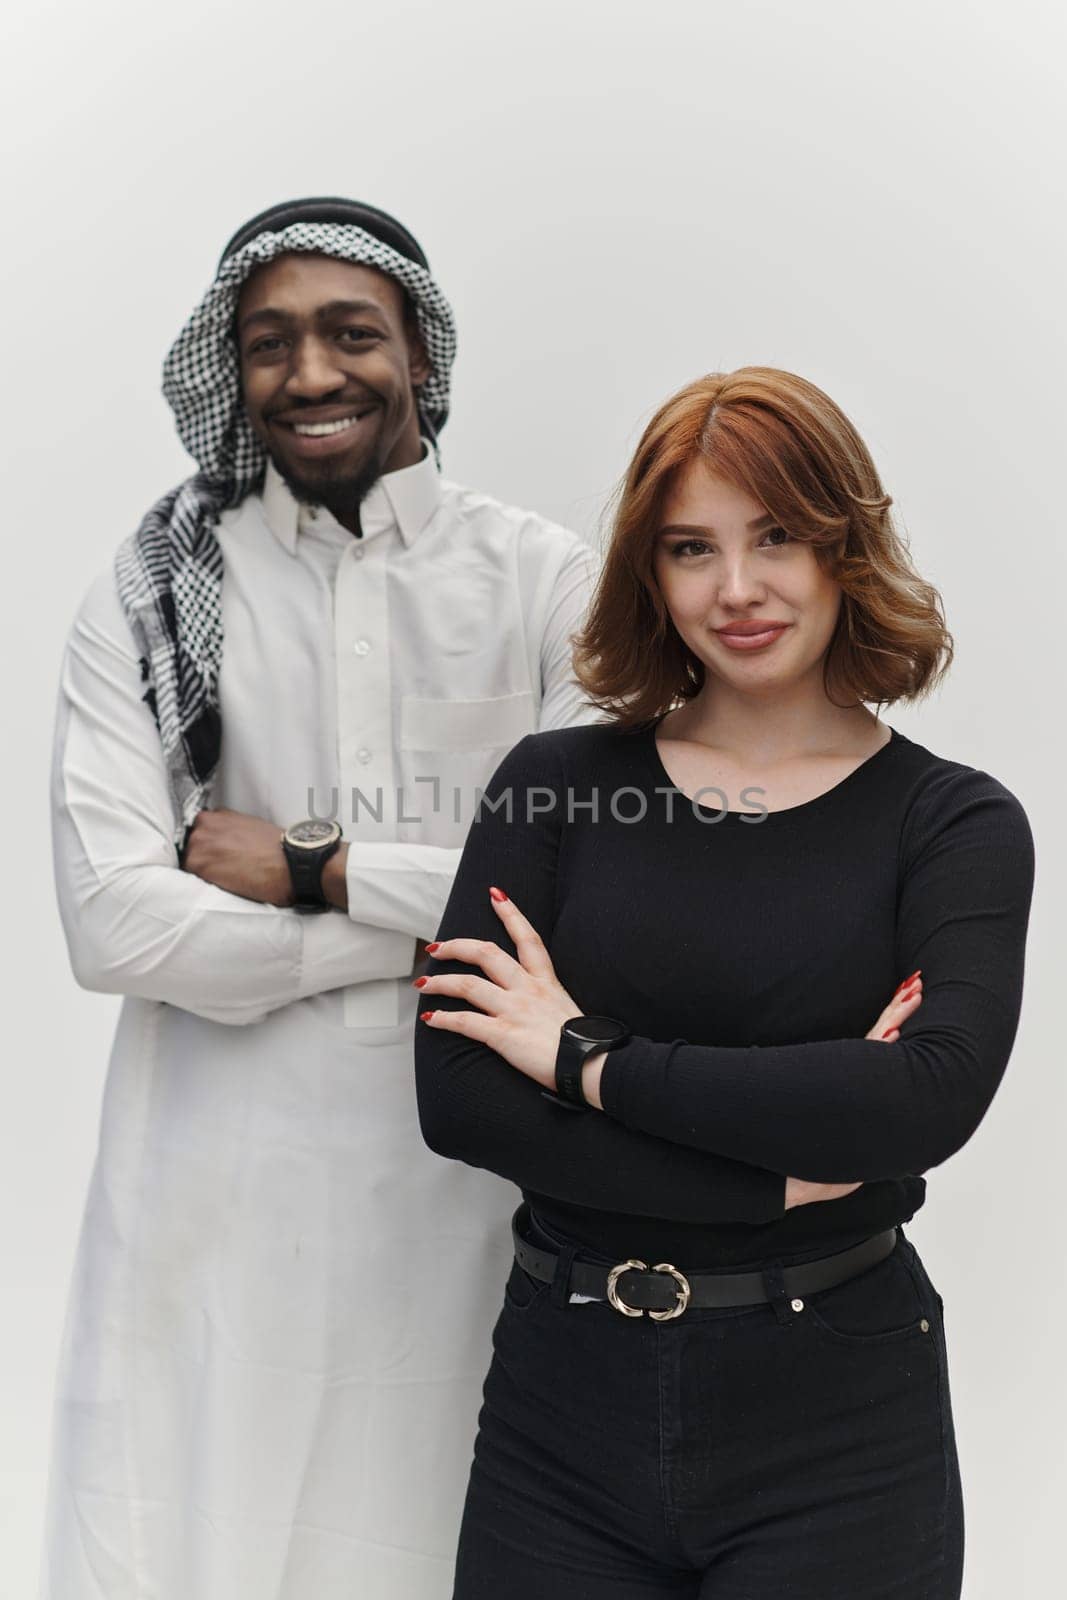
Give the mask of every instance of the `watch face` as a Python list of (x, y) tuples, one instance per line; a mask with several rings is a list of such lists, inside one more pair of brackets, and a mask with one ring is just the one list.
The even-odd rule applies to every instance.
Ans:
[(292, 845), (304, 848), (318, 848), (340, 836), (340, 826), (335, 822), (310, 819), (298, 822), (286, 831), (286, 839)]
[(585, 1016), (575, 1019), (566, 1025), (567, 1032), (580, 1039), (598, 1042), (611, 1040), (627, 1031), (625, 1025), (616, 1019), (604, 1016)]

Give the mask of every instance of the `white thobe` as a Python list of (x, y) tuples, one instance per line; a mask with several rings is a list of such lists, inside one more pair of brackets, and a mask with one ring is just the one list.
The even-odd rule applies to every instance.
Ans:
[(597, 564), (590, 547), (566, 529), (440, 479), (431, 455), (382, 478), (363, 503), (360, 539), (321, 508), (299, 507), (277, 474), (223, 519), (222, 754), (212, 802), (287, 825), (310, 814), (336, 815), (348, 841), (348, 910), (309, 916), (236, 897), (176, 867), (163, 755), (111, 570), (93, 583), (76, 617), (62, 668), (53, 773), (54, 843), (59, 903), (74, 973), (84, 987), (124, 995), (106, 1081), (99, 1148), (76, 1263), (59, 1381), (43, 1595), (65, 1600), (449, 1600), (455, 1545), (493, 1324), (510, 1255), (508, 1220), (516, 1192), (499, 1178), (429, 1153), (420, 1136), (411, 1063), (417, 992), (409, 981), (418, 949), (437, 930), (479, 791), (509, 748), (526, 732), (598, 719), (571, 678), (570, 638), (588, 602)]

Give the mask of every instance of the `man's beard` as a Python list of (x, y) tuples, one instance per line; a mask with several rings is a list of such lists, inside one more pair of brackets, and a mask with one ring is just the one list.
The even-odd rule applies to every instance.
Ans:
[(297, 501), (306, 505), (325, 505), (334, 515), (354, 513), (382, 474), (384, 463), (378, 449), (373, 449), (364, 463), (357, 471), (334, 477), (325, 474), (316, 481), (298, 476), (287, 462), (272, 451), (268, 452), (274, 466)]

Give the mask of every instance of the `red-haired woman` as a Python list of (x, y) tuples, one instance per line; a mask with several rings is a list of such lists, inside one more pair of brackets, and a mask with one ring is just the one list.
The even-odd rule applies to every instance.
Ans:
[(924, 1202), (924, 1174), (963, 1146), (986, 1113), (1009, 1059), (1019, 1017), (1034, 858), (1028, 818), (1016, 797), (990, 774), (932, 752), (880, 721), (867, 706), (919, 699), (941, 678), (953, 654), (936, 593), (912, 567), (867, 448), (840, 409), (814, 385), (777, 369), (749, 368), (692, 383), (653, 416), (625, 479), (601, 579), (576, 650), (576, 674), (603, 721), (525, 737), (498, 767), (470, 833), (438, 937), (415, 1054), (422, 1132), (434, 1150), (510, 1178), (524, 1190), (460, 1534), (455, 1600), (648, 1600), (654, 1595), (746, 1600), (951, 1600), (961, 1593), (964, 1527), (940, 1297), (903, 1226)]

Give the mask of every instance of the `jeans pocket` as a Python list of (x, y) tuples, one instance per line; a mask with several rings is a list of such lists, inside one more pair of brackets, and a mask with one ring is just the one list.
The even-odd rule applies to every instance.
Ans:
[(896, 1248), (883, 1260), (839, 1284), (804, 1296), (804, 1313), (823, 1339), (853, 1346), (878, 1346), (922, 1338), (931, 1332), (931, 1307), (923, 1286), (908, 1257), (907, 1243), (899, 1239)]
[(506, 1307), (513, 1311), (525, 1312), (545, 1295), (550, 1287), (549, 1283), (535, 1279), (520, 1266), (517, 1260), (513, 1260), (511, 1270), (505, 1285), (504, 1298)]

